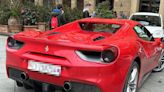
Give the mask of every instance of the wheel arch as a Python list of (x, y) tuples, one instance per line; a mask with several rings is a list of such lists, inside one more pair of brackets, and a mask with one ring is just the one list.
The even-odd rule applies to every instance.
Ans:
[(141, 85), (142, 81), (142, 69), (141, 71), (142, 68), (141, 59), (138, 55), (134, 60), (134, 62), (136, 62), (138, 64), (139, 68), (139, 76), (138, 85), (138, 89)]
[[(137, 85), (138, 87), (136, 88), (139, 88), (140, 82), (140, 77), (141, 65), (141, 60), (139, 56), (137, 56), (132, 59), (130, 60), (132, 61), (129, 68), (131, 68), (131, 66), (135, 63), (139, 64), (138, 65), (139, 70), (138, 74), (139, 73), (138, 77), (139, 77)], [(130, 71), (130, 69), (128, 69), (128, 74), (127, 72), (126, 79), (124, 84), (124, 86), (127, 80), (128, 75)], [(124, 88), (123, 86), (123, 90), (124, 92)]]
[(140, 57), (136, 57), (134, 60), (134, 62), (136, 62), (139, 66), (140, 69), (141, 67), (141, 61)]

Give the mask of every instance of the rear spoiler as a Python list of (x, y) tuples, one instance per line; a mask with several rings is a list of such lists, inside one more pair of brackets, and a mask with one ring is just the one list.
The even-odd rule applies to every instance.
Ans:
[(104, 46), (92, 45), (84, 44), (69, 42), (55, 41), (51, 41), (47, 39), (41, 38), (33, 38), (21, 36), (18, 36), (14, 37), (15, 39), (26, 43), (27, 42), (41, 43), (49, 45), (65, 46), (67, 47), (76, 48), (82, 50), (91, 50), (91, 51), (93, 50), (96, 51), (94, 50), (98, 51), (102, 51), (109, 47), (110, 46)]

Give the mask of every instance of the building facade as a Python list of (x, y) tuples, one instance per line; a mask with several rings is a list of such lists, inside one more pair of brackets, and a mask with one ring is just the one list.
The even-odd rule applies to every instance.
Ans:
[(150, 12), (159, 13), (163, 15), (164, 17), (164, 0), (115, 0), (114, 5), (114, 10), (118, 12), (121, 11), (125, 12), (128, 16), (129, 15), (136, 12)]
[[(162, 15), (164, 18), (164, 0), (109, 0), (110, 4), (109, 2), (109, 9), (111, 9), (117, 12), (117, 13), (122, 12), (126, 15), (129, 16), (130, 16), (130, 14), (137, 12), (151, 12), (163, 14)], [(44, 3), (49, 2), (46, 4), (55, 4), (53, 5), (60, 4), (65, 4), (71, 7), (71, 8), (75, 8), (76, 7), (80, 9), (83, 9), (84, 5), (87, 5), (85, 4), (90, 3), (92, 6), (92, 11), (94, 10), (97, 4), (102, 2), (106, 0), (34, 0), (35, 2), (35, 4), (43, 5)]]

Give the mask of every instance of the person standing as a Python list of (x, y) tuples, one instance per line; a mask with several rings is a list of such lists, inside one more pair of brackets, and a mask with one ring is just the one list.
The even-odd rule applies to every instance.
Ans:
[(86, 18), (91, 17), (89, 12), (90, 10), (91, 4), (87, 4), (84, 6), (83, 13), (83, 18)]
[(118, 17), (117, 12), (116, 11), (112, 11), (113, 16), (116, 18)]
[(59, 9), (53, 9), (53, 11), (51, 13), (50, 25), (50, 29), (54, 29), (58, 27), (59, 25), (59, 20), (58, 16), (61, 14), (61, 10)]
[(55, 9), (52, 10), (52, 14), (50, 22), (50, 29), (53, 29), (63, 25), (66, 24), (65, 16), (64, 15), (64, 11), (62, 7), (62, 5), (58, 5)]
[(91, 14), (91, 18), (97, 17), (96, 16), (96, 11), (93, 11), (92, 16)]
[(67, 22), (65, 16), (64, 9), (63, 11), (63, 7), (60, 3), (58, 6), (57, 4), (57, 10), (58, 8), (61, 12), (62, 13), (58, 16), (60, 24), (59, 22), (59, 24), (60, 26), (66, 24)]
[(123, 11), (120, 11), (117, 17), (119, 19), (127, 19), (127, 17), (124, 13)]
[(57, 4), (57, 9), (60, 9), (62, 12), (63, 15), (64, 13), (63, 7), (60, 3), (58, 6)]

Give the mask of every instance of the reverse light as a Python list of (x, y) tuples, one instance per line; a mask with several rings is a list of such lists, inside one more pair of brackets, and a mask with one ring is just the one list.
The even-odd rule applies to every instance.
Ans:
[(19, 49), (24, 45), (24, 43), (20, 41), (16, 40), (12, 37), (8, 37), (7, 42), (7, 46), (10, 48), (18, 50)]

